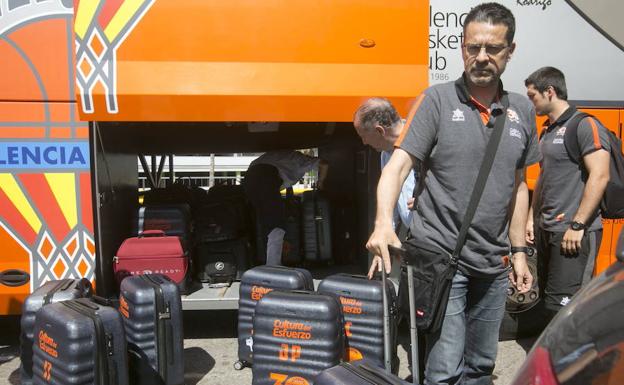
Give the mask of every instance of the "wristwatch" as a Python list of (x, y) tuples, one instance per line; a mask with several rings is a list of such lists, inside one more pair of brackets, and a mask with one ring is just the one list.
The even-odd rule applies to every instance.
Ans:
[(513, 254), (521, 252), (527, 254), (528, 256), (528, 247), (526, 246), (522, 246), (516, 247), (512, 246), (511, 249), (511, 253)]
[(574, 221), (570, 224), (570, 228), (575, 231), (585, 230), (586, 229), (586, 225), (584, 223), (576, 221)]

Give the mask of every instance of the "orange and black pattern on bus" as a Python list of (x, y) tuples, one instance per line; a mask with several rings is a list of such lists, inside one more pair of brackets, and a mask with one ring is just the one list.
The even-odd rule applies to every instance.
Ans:
[(18, 314), (21, 310), (21, 302), (29, 293), (49, 280), (85, 277), (93, 281), (95, 268), (95, 252), (91, 200), (90, 161), (87, 123), (78, 121), (75, 99), (72, 40), (73, 10), (70, 1), (50, 0), (45, 2), (37, 1), (6, 1), (0, 13), (0, 55), (1, 59), (0, 86), (0, 246), (6, 254), (0, 261), (0, 271), (11, 269), (21, 270), (29, 274), (30, 282), (18, 287), (0, 286), (0, 314)]

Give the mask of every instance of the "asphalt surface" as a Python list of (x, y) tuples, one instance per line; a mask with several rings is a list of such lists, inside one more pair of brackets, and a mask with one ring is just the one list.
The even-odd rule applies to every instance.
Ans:
[[(187, 311), (184, 316), (185, 340), (184, 358), (185, 362), (185, 385), (236, 385), (251, 384), (252, 374), (250, 368), (237, 371), (232, 367), (237, 355), (236, 322), (236, 311), (203, 311), (191, 312)], [(19, 375), (19, 317), (0, 318), (0, 384), (8, 384), (15, 385), (20, 384)], [(505, 385), (509, 384), (513, 376), (522, 364), (526, 355), (526, 351), (532, 346), (533, 339), (526, 340), (499, 342), (499, 352), (494, 377), (494, 385)], [(401, 361), (399, 374), (402, 378), (408, 375), (406, 351), (399, 346), (399, 357)]]

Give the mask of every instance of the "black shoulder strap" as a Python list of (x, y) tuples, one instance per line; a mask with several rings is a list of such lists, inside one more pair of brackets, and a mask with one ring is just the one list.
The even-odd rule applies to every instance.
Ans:
[(564, 144), (569, 157), (574, 163), (580, 164), (582, 160), (581, 159), (581, 150), (578, 141), (577, 135), (579, 123), (585, 118), (589, 117), (594, 119), (596, 118), (591, 115), (583, 112), (579, 112), (572, 117), (565, 123), (566, 129), (564, 136)]
[(466, 239), (467, 233), (470, 226), (487, 181), (497, 150), (502, 134), (507, 115), (507, 110), (509, 103), (507, 94), (502, 95), (503, 108), (501, 114), (496, 117), (493, 131), (489, 139), (481, 166), (477, 178), (475, 185), (471, 194), (469, 202), (462, 224), (457, 240), (456, 246), (451, 257), (451, 263), (456, 264)]

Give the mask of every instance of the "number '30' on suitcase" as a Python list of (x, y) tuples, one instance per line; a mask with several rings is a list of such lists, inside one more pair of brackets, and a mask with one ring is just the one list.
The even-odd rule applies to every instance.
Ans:
[[(397, 341), (398, 307), (394, 286), (390, 280), (385, 280), (386, 284), (387, 302), (383, 297), (382, 280), (369, 280), (366, 276), (345, 274), (340, 273), (327, 277), (319, 284), (318, 291), (324, 293), (336, 295), (341, 303), (344, 316), (347, 352), (346, 357), (349, 361), (355, 361), (364, 358), (378, 366), (385, 366), (386, 358), (390, 362), (394, 373), (398, 370)], [(390, 358), (385, 356), (384, 315), (388, 317), (388, 337)]]
[(276, 289), (295, 290), (314, 290), (313, 278), (309, 271), (301, 268), (292, 268), (280, 266), (268, 266), (264, 265), (255, 267), (245, 272), (241, 279), (239, 294), (238, 329), (238, 354), (239, 360), (235, 364), (235, 368), (240, 370), (245, 366), (250, 366), (253, 362), (253, 341), (252, 337), (254, 313), (258, 301), (266, 294)]
[(76, 385), (80, 384), (107, 385), (128, 385), (128, 373), (125, 335), (122, 318), (116, 309), (98, 304), (85, 298), (51, 304), (44, 307), (37, 313), (34, 330), (35, 340), (33, 347), (33, 377), (35, 385)]
[(252, 385), (297, 384), (312, 384), (315, 377), (323, 370), (339, 364), (344, 355), (344, 335), (341, 305), (335, 296), (307, 291), (284, 291), (276, 290), (265, 295), (257, 304), (254, 319), (254, 361), (252, 369)]
[(81, 279), (69, 279), (48, 281), (27, 297), (22, 308), (20, 341), (21, 343), (21, 354), (20, 358), (21, 362), (20, 372), (22, 385), (28, 385), (32, 384), (32, 355), (35, 319), (37, 311), (49, 304), (67, 300), (92, 296), (92, 288), (91, 284), (86, 278)]
[(175, 283), (165, 276), (157, 274), (126, 277), (121, 283), (119, 311), (123, 318), (127, 341), (131, 384), (136, 385), (149, 385), (153, 384), (168, 385), (179, 385), (184, 383), (183, 338), (183, 327), (181, 301), (179, 291)]

